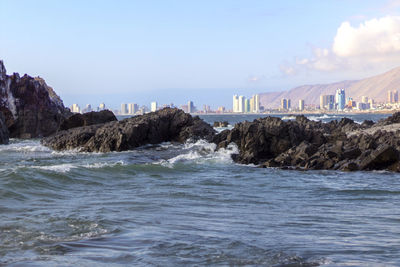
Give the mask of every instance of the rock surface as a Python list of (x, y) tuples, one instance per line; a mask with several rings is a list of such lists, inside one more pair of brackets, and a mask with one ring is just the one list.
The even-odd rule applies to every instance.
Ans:
[(168, 141), (172, 141), (183, 142), (191, 138), (195, 139), (200, 138), (211, 140), (215, 133), (213, 128), (198, 117), (194, 117), (178, 109), (165, 108), (159, 111), (118, 121), (106, 122), (108, 123), (81, 127), (61, 131), (52, 136), (42, 139), (42, 144), (56, 150), (64, 150), (79, 149), (80, 151), (95, 152), (123, 151), (132, 149), (147, 144), (155, 144)]
[(117, 121), (117, 119), (113, 113), (111, 111), (107, 110), (103, 110), (103, 111), (96, 112), (94, 111), (82, 114), (75, 114), (71, 116), (64, 120), (65, 121), (61, 124), (59, 129), (60, 131), (78, 127), (87, 126), (98, 124), (100, 124), (113, 121)]
[(51, 87), (48, 86), (42, 78), (38, 77), (34, 78), (27, 75), (20, 77), (18, 73), (8, 76), (6, 70), (2, 61), (0, 59), (0, 110), (4, 115), (6, 124), (11, 138), (33, 138), (50, 135), (56, 132), (63, 121), (69, 115), (69, 111), (64, 107), (63, 103)]
[(9, 133), (6, 125), (5, 122), (4, 116), (2, 112), (0, 112), (0, 144), (8, 144), (9, 140)]
[(216, 121), (213, 123), (213, 127), (227, 127), (229, 125), (228, 121)]
[[(273, 117), (257, 119), (252, 122), (237, 123), (232, 130), (225, 130), (214, 137), (213, 141), (220, 147), (226, 148), (229, 143), (235, 143), (239, 149), (239, 155), (233, 157), (235, 161), (246, 164), (251, 163), (257, 164), (263, 167), (274, 167), (304, 169), (337, 169), (345, 171), (368, 170), (385, 170), (400, 171), (400, 113), (396, 113), (390, 117), (375, 124), (371, 121), (367, 121), (360, 125), (349, 119), (345, 118), (340, 121), (334, 121), (326, 123), (311, 121), (303, 116), (297, 116), (296, 120), (286, 121)], [(387, 132), (381, 129), (390, 129)]]

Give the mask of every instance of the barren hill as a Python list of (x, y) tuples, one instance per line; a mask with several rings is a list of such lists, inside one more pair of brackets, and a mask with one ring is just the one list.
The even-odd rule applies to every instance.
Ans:
[(275, 108), (279, 107), (280, 101), (283, 98), (291, 98), (292, 106), (297, 108), (299, 99), (304, 99), (306, 104), (312, 104), (319, 105), (319, 96), (323, 94), (334, 94), (337, 88), (344, 88), (346, 91), (346, 97), (349, 96), (355, 100), (360, 101), (362, 96), (367, 96), (374, 99), (377, 102), (385, 102), (387, 97), (387, 90), (400, 90), (400, 66), (385, 73), (365, 79), (353, 81), (345, 81), (328, 84), (305, 85), (294, 88), (288, 91), (265, 93), (260, 93), (260, 104), (266, 108)]

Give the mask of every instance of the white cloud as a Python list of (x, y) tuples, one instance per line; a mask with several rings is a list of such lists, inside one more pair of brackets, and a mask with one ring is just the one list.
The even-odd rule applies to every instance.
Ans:
[(355, 27), (348, 22), (343, 22), (338, 29), (330, 49), (324, 48), (314, 48), (312, 58), (297, 59), (290, 72), (280, 69), (286, 74), (295, 74), (300, 70), (305, 68), (311, 70), (323, 71), (328, 72), (332, 71), (349, 69), (353, 70), (371, 68), (384, 68), (396, 66), (400, 64), (400, 16), (388, 16), (381, 18), (368, 20)]

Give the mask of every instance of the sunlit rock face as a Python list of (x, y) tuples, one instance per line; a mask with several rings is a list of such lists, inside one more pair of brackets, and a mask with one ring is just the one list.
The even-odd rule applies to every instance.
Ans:
[(6, 69), (2, 61), (0, 61), (0, 110), (4, 115), (4, 120), (9, 132), (10, 138), (34, 138), (51, 135), (56, 132), (60, 125), (69, 114), (69, 111), (65, 108), (61, 99), (54, 91), (51, 87), (47, 85), (43, 79), (39, 77), (34, 78), (26, 74), (22, 77), (17, 73), (10, 75), (6, 75)]

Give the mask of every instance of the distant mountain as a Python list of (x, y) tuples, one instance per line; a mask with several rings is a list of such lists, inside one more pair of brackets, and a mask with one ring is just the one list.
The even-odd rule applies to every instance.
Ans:
[(309, 104), (319, 105), (319, 96), (325, 94), (335, 94), (336, 89), (340, 88), (344, 88), (346, 92), (346, 97), (351, 97), (356, 101), (360, 101), (362, 96), (367, 96), (374, 99), (377, 102), (385, 102), (387, 98), (387, 90), (400, 90), (400, 66), (383, 74), (360, 80), (350, 81), (345, 81), (328, 84), (305, 85), (294, 88), (288, 91), (265, 93), (260, 93), (260, 98), (261, 106), (268, 108), (275, 108), (279, 107), (281, 98), (287, 98), (291, 99), (292, 107), (298, 107), (298, 99), (304, 99), (306, 105)]

